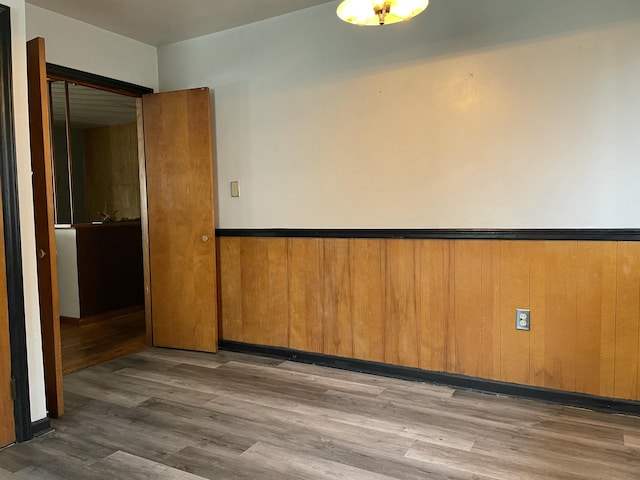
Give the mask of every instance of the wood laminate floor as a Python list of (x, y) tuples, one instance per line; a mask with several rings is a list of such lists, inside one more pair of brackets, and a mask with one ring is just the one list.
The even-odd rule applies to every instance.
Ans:
[(500, 479), (596, 479), (619, 480), (640, 478), (640, 418), (619, 416), (435, 386), (226, 352), (213, 355), (151, 349), (65, 376), (66, 415), (52, 422), (55, 432), (0, 451), (0, 479), (14, 480), (169, 479), (251, 479), (272, 480), (329, 479), (452, 479), (477, 480)]
[(80, 326), (61, 323), (61, 342), (63, 374), (70, 373), (124, 356), (147, 349), (146, 340), (144, 309), (135, 312), (122, 315), (95, 323)]

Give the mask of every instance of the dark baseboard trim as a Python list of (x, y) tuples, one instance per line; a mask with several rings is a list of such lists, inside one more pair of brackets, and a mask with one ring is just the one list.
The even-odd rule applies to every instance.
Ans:
[(33, 436), (37, 437), (45, 434), (52, 431), (50, 420), (48, 417), (42, 419), (31, 423), (31, 429)]
[(70, 81), (87, 86), (97, 86), (127, 95), (132, 96), (141, 96), (147, 94), (153, 93), (153, 89), (146, 87), (114, 79), (55, 64), (46, 63), (47, 75), (51, 78), (58, 80), (65, 80)]
[(532, 399), (551, 403), (584, 408), (611, 413), (640, 416), (640, 402), (589, 395), (489, 380), (453, 374), (429, 371), (413, 368), (300, 351), (285, 348), (264, 346), (231, 341), (221, 340), (219, 344), (220, 349), (235, 352), (253, 354), (358, 372), (400, 379), (445, 385), (452, 387), (522, 398)]
[(220, 237), (252, 237), (275, 238), (346, 238), (369, 239), (415, 239), (506, 240), (550, 240), (559, 241), (563, 240), (598, 241), (640, 241), (640, 229), (494, 229), (349, 229), (216, 229), (216, 235)]

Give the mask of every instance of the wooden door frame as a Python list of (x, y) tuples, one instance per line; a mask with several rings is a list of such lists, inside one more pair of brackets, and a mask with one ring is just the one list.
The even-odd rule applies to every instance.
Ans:
[(15, 388), (14, 411), (17, 441), (24, 441), (33, 437), (33, 430), (31, 420), (27, 358), (26, 317), (25, 313), (19, 207), (17, 181), (17, 166), (13, 104), (10, 8), (0, 4), (0, 183), (3, 207), (7, 285), (11, 363), (11, 373)]
[[(11, 372), (15, 390), (14, 413), (16, 429), (16, 442), (30, 440), (37, 432), (50, 429), (48, 417), (35, 423), (31, 423), (31, 412), (27, 357), (26, 318), (25, 313), (19, 202), (17, 183), (17, 166), (13, 104), (10, 8), (0, 4), (0, 184), (4, 222), (4, 229), (11, 358)], [(47, 72), (52, 78), (69, 80), (79, 84), (103, 89), (129, 96), (139, 97), (148, 93), (153, 93), (153, 89), (47, 63)]]
[[(51, 80), (72, 82), (76, 84), (107, 91), (118, 94), (138, 98), (146, 94), (153, 93), (153, 89), (105, 77), (58, 65), (46, 63), (47, 78)], [(142, 220), (141, 225), (143, 237), (143, 260), (145, 264), (145, 306), (148, 302), (147, 297), (149, 281), (147, 265), (149, 260), (145, 256), (148, 252), (148, 246), (144, 244), (147, 237), (145, 230), (146, 193), (146, 187), (143, 162), (140, 167), (141, 196)], [(61, 369), (48, 368), (45, 362), (45, 382), (53, 389), (53, 393), (63, 399), (63, 392), (58, 390), (62, 388), (62, 376)], [(45, 348), (61, 347), (55, 343), (61, 340), (45, 335), (45, 330), (50, 333), (53, 329), (42, 329), (43, 335), (42, 341)], [(147, 344), (151, 346), (149, 310), (145, 314), (147, 318)], [(144, 158), (144, 152), (142, 152), (142, 158)], [(140, 117), (140, 111), (137, 116)]]
[[(33, 202), (36, 247), (40, 321), (44, 370), (46, 406), (49, 417), (58, 417), (64, 412), (61, 347), (59, 339), (60, 333), (58, 298), (58, 288), (56, 263), (57, 259), (54, 234), (54, 218), (52, 173), (51, 132), (50, 106), (46, 73), (44, 39), (37, 38), (27, 43), (27, 69), (29, 112), (29, 131), (30, 135)], [(55, 370), (55, 374), (50, 373), (51, 369)]]

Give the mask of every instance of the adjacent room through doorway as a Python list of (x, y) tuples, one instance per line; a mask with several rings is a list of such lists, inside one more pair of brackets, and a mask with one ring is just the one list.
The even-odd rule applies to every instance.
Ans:
[(63, 374), (68, 373), (146, 348), (145, 334), (140, 185), (138, 162), (138, 145), (135, 98), (63, 80), (51, 79), (49, 83), (51, 105), (55, 224)]

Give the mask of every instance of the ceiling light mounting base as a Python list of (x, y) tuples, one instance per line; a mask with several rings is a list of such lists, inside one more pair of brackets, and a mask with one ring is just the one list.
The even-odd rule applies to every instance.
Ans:
[(390, 13), (391, 9), (391, 5), (387, 2), (385, 2), (384, 5), (380, 6), (374, 6), (374, 10), (379, 19), (379, 25), (384, 25), (386, 16)]

